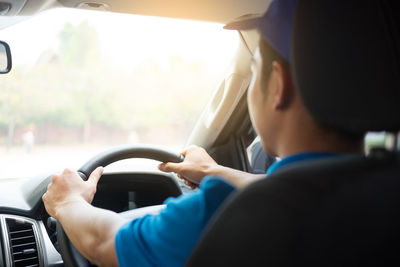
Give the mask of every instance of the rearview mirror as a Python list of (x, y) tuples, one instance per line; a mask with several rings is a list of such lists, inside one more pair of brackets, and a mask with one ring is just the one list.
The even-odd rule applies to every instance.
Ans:
[(11, 57), (11, 53), (10, 48), (8, 44), (2, 41), (0, 41), (0, 74), (4, 74), (7, 73), (11, 70), (12, 64)]

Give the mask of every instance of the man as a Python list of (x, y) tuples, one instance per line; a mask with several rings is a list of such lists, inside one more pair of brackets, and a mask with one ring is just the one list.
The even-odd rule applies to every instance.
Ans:
[[(160, 170), (175, 172), (189, 183), (200, 184), (200, 189), (174, 199), (166, 200), (167, 207), (158, 215), (149, 215), (127, 222), (117, 214), (91, 206), (97, 183), (102, 173), (102, 167), (97, 168), (90, 176), (86, 183), (74, 172), (66, 170), (60, 175), (54, 175), (53, 180), (43, 198), (48, 213), (60, 221), (71, 241), (83, 255), (99, 266), (146, 266), (160, 265), (165, 266), (180, 266), (184, 264), (195, 245), (208, 221), (223, 201), (237, 188), (264, 177), (264, 175), (255, 175), (220, 166), (202, 149), (196, 147), (191, 147), (182, 153), (185, 157), (183, 164), (166, 163), (159, 166)], [(260, 44), (254, 56), (252, 65), (253, 79), (248, 92), (248, 106), (253, 125), (260, 137), (264, 151), (271, 155), (279, 156), (282, 160), (272, 165), (268, 171), (267, 176), (278, 169), (303, 160), (310, 160), (314, 158), (340, 156), (345, 153), (362, 153), (363, 136), (351, 136), (320, 124), (312, 117), (302, 102), (291, 77), (289, 52), (291, 31), (295, 0), (278, 0), (272, 2), (266, 14), (261, 18), (238, 22), (228, 26), (228, 28), (241, 29), (257, 28), (261, 36)]]

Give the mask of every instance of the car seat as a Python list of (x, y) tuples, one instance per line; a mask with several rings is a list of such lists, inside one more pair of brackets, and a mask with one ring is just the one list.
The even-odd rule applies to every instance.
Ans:
[[(343, 266), (400, 265), (400, 153), (394, 148), (390, 150), (375, 149), (368, 155), (352, 155), (298, 163), (279, 170), (268, 177), (232, 194), (223, 204), (208, 225), (188, 261), (186, 266)], [(321, 122), (349, 133), (360, 134), (370, 131), (384, 131), (396, 133), (400, 130), (400, 44), (399, 1), (368, 0), (364, 1), (345, 0), (297, 0), (292, 38), (291, 67), (297, 89), (310, 113)]]

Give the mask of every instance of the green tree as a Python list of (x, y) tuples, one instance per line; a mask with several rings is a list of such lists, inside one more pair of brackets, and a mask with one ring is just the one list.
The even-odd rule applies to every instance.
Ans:
[(65, 24), (59, 34), (60, 48), (60, 52), (61, 62), (67, 66), (76, 67), (92, 67), (96, 63), (98, 63), (101, 55), (101, 51), (99, 43), (98, 33), (97, 33), (95, 28), (86, 21), (84, 21), (75, 26), (69, 23)]

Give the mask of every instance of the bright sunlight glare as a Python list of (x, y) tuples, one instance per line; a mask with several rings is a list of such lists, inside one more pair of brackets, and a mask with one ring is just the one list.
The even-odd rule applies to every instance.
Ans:
[[(0, 76), (0, 179), (26, 177), (61, 171), (64, 167), (78, 168), (94, 155), (112, 146), (126, 144), (151, 143), (179, 151), (183, 148), (188, 137), (202, 111), (211, 97), (213, 91), (223, 79), (236, 51), (239, 40), (236, 32), (223, 30), (221, 24), (142, 16), (60, 8), (46, 11), (0, 31), (1, 39), (9, 43), (13, 54), (13, 68), (10, 74)], [(123, 164), (117, 168), (129, 168)]]
[[(13, 57), (14, 64), (34, 64), (41, 52), (46, 48), (58, 49), (59, 44), (57, 38), (57, 34), (66, 22), (77, 25), (84, 20), (95, 26), (101, 43), (102, 53), (110, 63), (130, 67), (149, 57), (156, 58), (164, 65), (169, 55), (178, 55), (190, 59), (203, 59), (209, 63), (209, 67), (218, 71), (225, 68), (237, 47), (237, 38), (236, 33), (224, 30), (220, 24), (164, 18), (140, 16), (84, 10), (73, 10), (57, 9), (44, 12), (40, 15), (2, 31), (2, 38), (8, 41), (14, 50), (22, 51)], [(199, 40), (199, 36), (208, 37)], [(214, 42), (209, 40), (219, 40)]]

